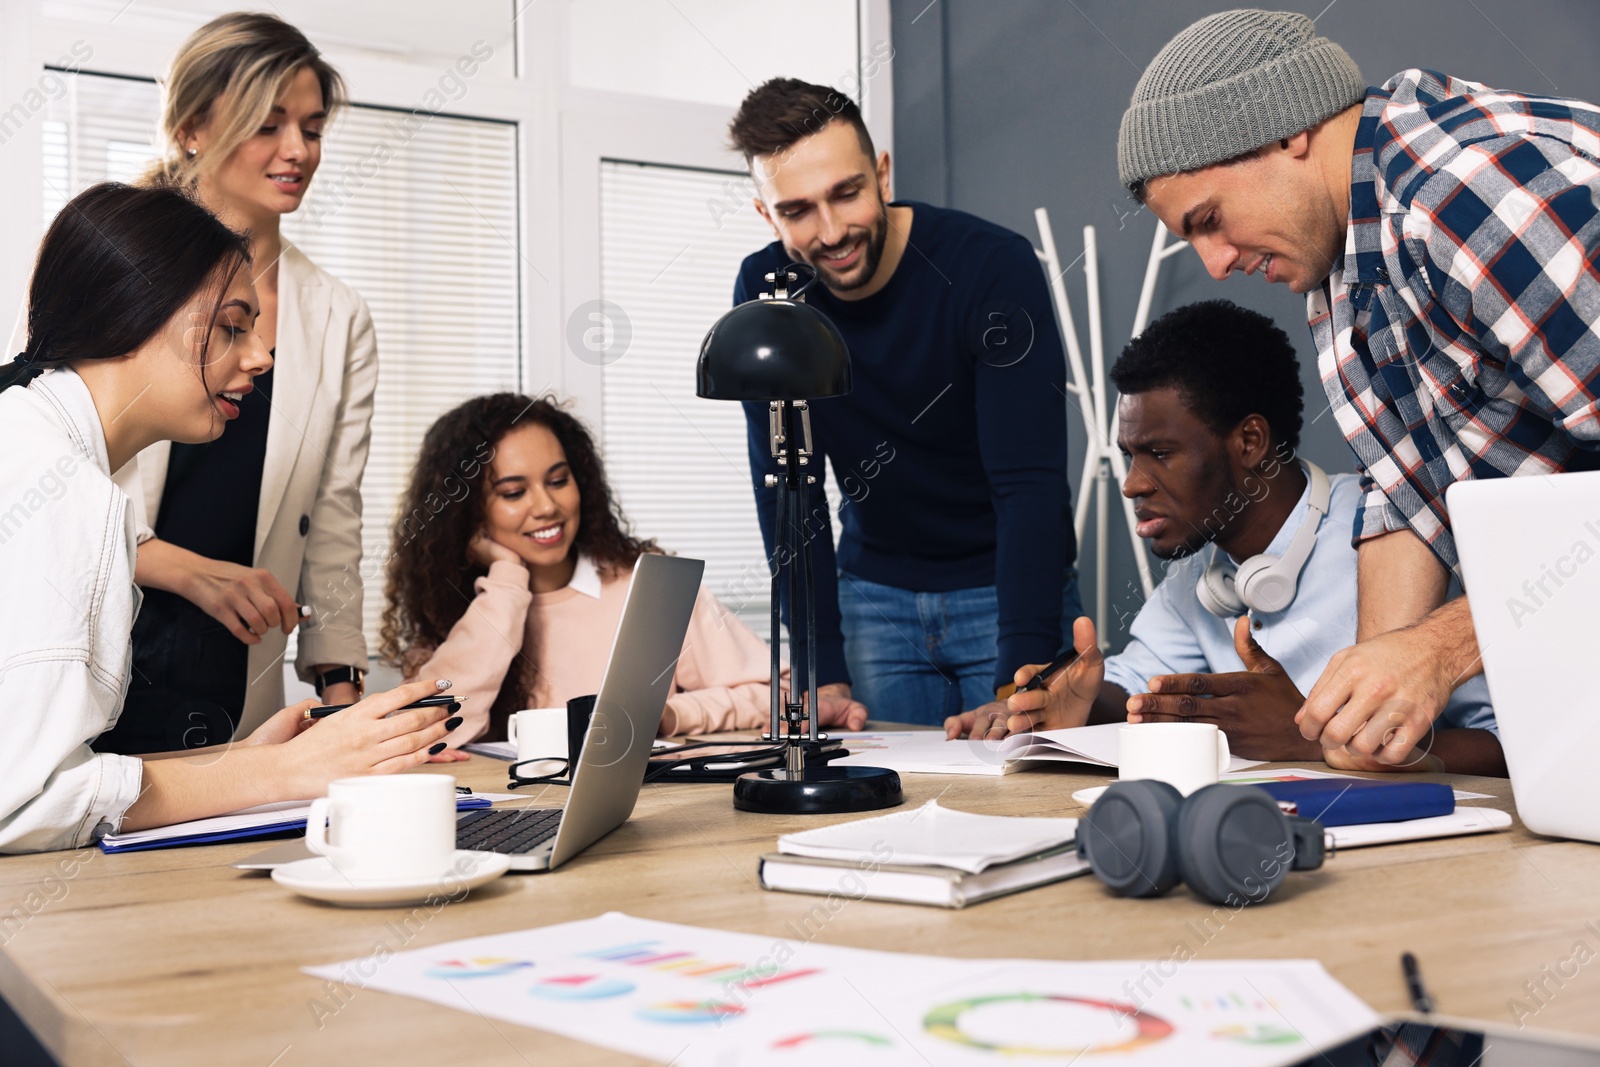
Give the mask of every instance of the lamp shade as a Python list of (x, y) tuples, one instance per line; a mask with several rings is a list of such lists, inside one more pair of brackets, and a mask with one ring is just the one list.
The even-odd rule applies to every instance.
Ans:
[(841, 333), (825, 314), (801, 302), (783, 298), (746, 301), (726, 313), (714, 324), (703, 341), (697, 365), (697, 395), (703, 398), (757, 402), (809, 400), (844, 395), (851, 391), (851, 374), (848, 350)]

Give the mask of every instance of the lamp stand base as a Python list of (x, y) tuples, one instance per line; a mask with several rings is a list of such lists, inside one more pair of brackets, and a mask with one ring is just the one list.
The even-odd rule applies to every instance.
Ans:
[(774, 814), (822, 814), (867, 811), (900, 805), (904, 800), (899, 775), (888, 768), (848, 766), (840, 767), (807, 766), (803, 779), (786, 779), (782, 770), (762, 770), (741, 775), (734, 784), (734, 805), (737, 810)]

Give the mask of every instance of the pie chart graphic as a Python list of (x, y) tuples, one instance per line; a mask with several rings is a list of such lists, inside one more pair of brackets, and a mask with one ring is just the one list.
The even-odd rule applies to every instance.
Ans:
[(1232, 1040), (1240, 1043), (1254, 1045), (1283, 1045), (1300, 1043), (1304, 1040), (1297, 1031), (1272, 1024), (1256, 1024), (1252, 1025), (1234, 1024), (1214, 1029), (1211, 1033), (1213, 1037)]
[(642, 1020), (675, 1025), (695, 1025), (716, 1024), (725, 1019), (730, 1019), (742, 1014), (745, 1009), (739, 1005), (713, 1000), (698, 1001), (673, 1001), (650, 1004), (638, 1009), (635, 1015)]
[(880, 1035), (862, 1031), (838, 1030), (823, 1030), (796, 1034), (774, 1042), (771, 1048), (782, 1050), (795, 1049), (805, 1047), (814, 1042), (838, 1042), (882, 1048), (893, 1047), (894, 1042)]
[(425, 973), (429, 977), (450, 980), (494, 977), (533, 967), (533, 962), (505, 957), (471, 957), (441, 961), (428, 968)]
[(573, 1001), (599, 1000), (625, 995), (636, 989), (632, 983), (619, 979), (595, 975), (565, 975), (543, 979), (528, 989), (529, 994), (543, 999)]
[(973, 997), (936, 1006), (923, 1017), (924, 1030), (931, 1035), (964, 1047), (1013, 1055), (1077, 1056), (1089, 1053), (1131, 1052), (1161, 1041), (1175, 1032), (1172, 1023), (1127, 1004), (1081, 997), (1031, 992), (1016, 992)]

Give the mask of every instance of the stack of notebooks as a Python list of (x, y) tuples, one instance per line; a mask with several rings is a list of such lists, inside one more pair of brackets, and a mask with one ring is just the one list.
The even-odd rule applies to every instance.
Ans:
[(1089, 864), (1075, 852), (1076, 819), (991, 816), (954, 811), (930, 800), (920, 808), (782, 836), (776, 852), (761, 857), (760, 875), (764, 888), (791, 892), (838, 895), (956, 908), (1087, 873)]
[[(1087, 873), (1090, 864), (1075, 853), (1076, 819), (992, 816), (953, 811), (931, 800), (922, 807), (779, 837), (778, 851), (761, 857), (759, 873), (765, 889), (957, 908)], [(1450, 786), (1423, 782), (1381, 782), (1304, 771), (1300, 780), (1243, 782), (1266, 789), (1286, 812), (1319, 820), (1336, 849), (1503, 830), (1512, 823), (1509, 813), (1485, 807), (1457, 807)]]

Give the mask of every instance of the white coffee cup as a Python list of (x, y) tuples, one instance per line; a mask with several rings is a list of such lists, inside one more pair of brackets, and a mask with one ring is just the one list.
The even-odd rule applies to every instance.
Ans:
[(1230, 764), (1230, 752), (1225, 734), (1212, 723), (1140, 723), (1123, 725), (1118, 729), (1119, 751), (1119, 779), (1124, 780), (1151, 779), (1165, 781), (1187, 796), (1205, 785), (1217, 782)]
[(559, 773), (564, 765), (556, 761), (568, 756), (568, 713), (565, 707), (520, 710), (511, 715), (507, 722), (508, 740), (517, 747), (518, 761), (533, 760), (537, 761), (519, 767), (516, 772), (524, 778)]
[(352, 881), (377, 882), (423, 882), (446, 874), (456, 847), (456, 779), (451, 775), (420, 773), (338, 779), (329, 784), (329, 796), (313, 800), (308, 818), (306, 845), (313, 852), (327, 857), (337, 870)]

